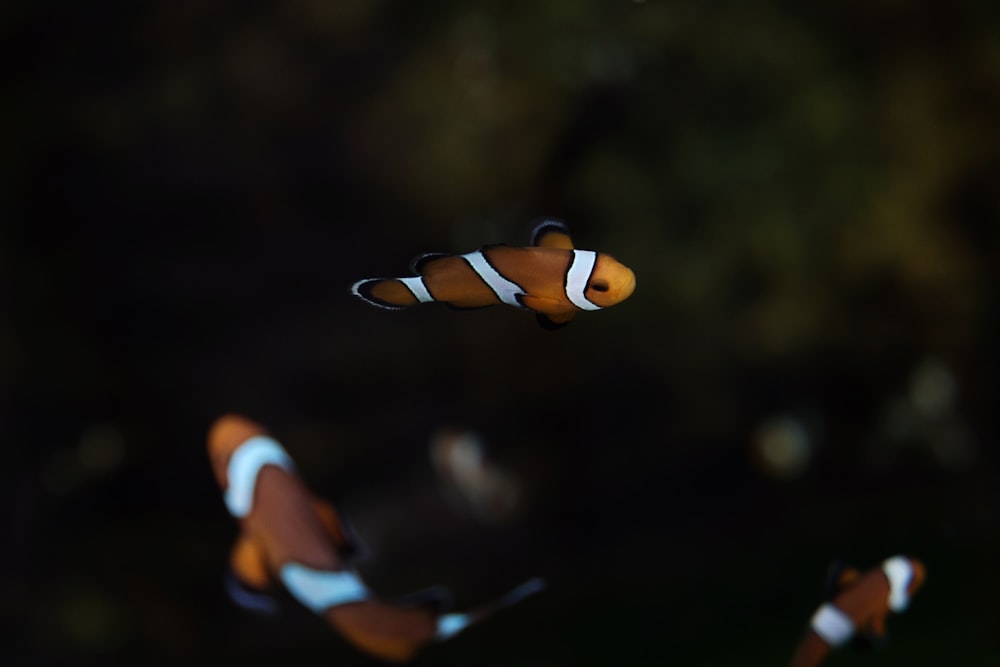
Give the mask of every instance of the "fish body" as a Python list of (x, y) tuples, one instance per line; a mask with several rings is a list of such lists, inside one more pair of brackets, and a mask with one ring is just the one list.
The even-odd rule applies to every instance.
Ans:
[(602, 309), (622, 302), (634, 292), (635, 276), (630, 269), (607, 253), (575, 249), (565, 224), (554, 220), (546, 220), (535, 226), (530, 247), (516, 247), (500, 244), (485, 246), (473, 252), (457, 255), (434, 253), (422, 255), (411, 263), (412, 277), (363, 279), (353, 284), (352, 293), (372, 305), (392, 310), (403, 309), (420, 303), (441, 302), (458, 309), (479, 308), (501, 303), (533, 311), (544, 326), (554, 328), (565, 325), (579, 312)]
[(922, 561), (905, 556), (894, 556), (883, 561), (880, 566), (862, 573), (854, 568), (846, 567), (837, 571), (831, 586), (831, 599), (819, 607), (811, 618), (809, 627), (794, 653), (789, 667), (819, 667), (831, 650), (851, 641), (866, 643), (879, 643), (885, 639), (887, 618), (890, 612), (899, 613), (906, 609), (912, 597), (922, 587), (926, 574)]
[(539, 581), (533, 588), (523, 585), (495, 603), (464, 613), (445, 613), (441, 605), (447, 595), (434, 588), (405, 602), (384, 600), (370, 590), (350, 564), (360, 547), (348, 525), (331, 505), (311, 495), (286, 451), (263, 427), (241, 416), (227, 415), (215, 421), (208, 435), (208, 452), (214, 475), (222, 490), (227, 508), (239, 522), (240, 530), (230, 555), (230, 578), (228, 589), (235, 602), (252, 610), (272, 612), (275, 605), (266, 592), (279, 583), (301, 604), (322, 617), (359, 650), (384, 660), (396, 662), (408, 661), (431, 642), (447, 639), (488, 615), (541, 589), (545, 585)]

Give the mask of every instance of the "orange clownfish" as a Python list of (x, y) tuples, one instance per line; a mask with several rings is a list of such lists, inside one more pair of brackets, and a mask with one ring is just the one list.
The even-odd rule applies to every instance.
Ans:
[(540, 323), (547, 328), (556, 328), (566, 324), (579, 312), (597, 310), (620, 303), (634, 293), (635, 274), (609, 254), (575, 249), (566, 226), (556, 220), (543, 220), (533, 230), (530, 247), (514, 247), (502, 244), (489, 245), (462, 255), (431, 253), (418, 256), (411, 264), (414, 277), (363, 279), (353, 284), (352, 293), (375, 306), (395, 310), (426, 302), (442, 302), (455, 308), (476, 308), (502, 303), (534, 311)]
[(861, 574), (856, 568), (845, 568), (834, 573), (831, 583), (832, 592), (831, 599), (819, 607), (811, 618), (809, 628), (799, 644), (791, 660), (790, 667), (816, 667), (821, 664), (831, 650), (853, 639), (871, 643), (879, 642), (885, 638), (887, 617), (890, 612), (899, 613), (906, 609), (912, 597), (923, 584), (926, 576), (925, 568), (921, 561), (904, 556), (894, 556), (883, 561), (880, 566)]
[(215, 421), (208, 434), (208, 451), (213, 472), (224, 493), (225, 502), (231, 514), (239, 521), (240, 531), (230, 556), (233, 600), (246, 607), (267, 610), (266, 590), (277, 580), (295, 600), (323, 618), (357, 649), (383, 660), (401, 662), (412, 659), (426, 645), (449, 638), (479, 620), (544, 588), (543, 580), (531, 579), (494, 602), (465, 613), (445, 613), (439, 609), (441, 599), (417, 599), (408, 603), (382, 600), (366, 586), (348, 560), (357, 545), (334, 508), (311, 495), (284, 448), (257, 423), (240, 416), (226, 415)]

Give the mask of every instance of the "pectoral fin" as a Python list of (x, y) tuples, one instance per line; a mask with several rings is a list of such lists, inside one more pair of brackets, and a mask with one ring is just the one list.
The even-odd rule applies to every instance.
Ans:
[(258, 545), (249, 536), (241, 535), (234, 545), (230, 555), (230, 566), (233, 573), (241, 582), (258, 589), (265, 589), (273, 582), (264, 553)]
[(867, 634), (875, 641), (884, 641), (886, 634), (886, 614), (877, 614), (871, 621), (867, 630)]
[(226, 592), (237, 605), (249, 611), (270, 615), (277, 613), (278, 605), (276, 600), (268, 591), (273, 581), (263, 552), (255, 542), (245, 535), (240, 535), (231, 552), (229, 571), (225, 579)]
[(537, 312), (548, 315), (558, 311), (562, 306), (561, 302), (555, 298), (538, 296), (526, 294), (521, 294), (517, 296), (518, 301), (525, 307)]
[(361, 541), (349, 520), (329, 503), (324, 500), (316, 498), (314, 502), (314, 508), (329, 537), (333, 542), (340, 556), (347, 560), (359, 560), (368, 554), (368, 550)]
[(867, 624), (860, 628), (854, 640), (855, 645), (862, 648), (878, 648), (883, 647), (887, 644), (888, 640), (886, 629), (886, 619), (884, 614), (873, 617)]

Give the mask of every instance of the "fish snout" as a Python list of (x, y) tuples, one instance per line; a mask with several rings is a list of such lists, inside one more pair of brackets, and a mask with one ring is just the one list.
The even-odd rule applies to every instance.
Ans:
[(636, 286), (636, 280), (634, 272), (630, 269), (628, 267), (622, 266), (623, 277), (621, 281), (621, 285), (617, 294), (618, 302), (624, 301), (632, 295)]
[(255, 436), (265, 434), (266, 430), (259, 424), (245, 417), (235, 414), (226, 414), (216, 419), (208, 430), (207, 445), (212, 468), (218, 482), (224, 486), (226, 482), (226, 467), (230, 457), (239, 446), (247, 440)]
[(913, 572), (912, 579), (908, 588), (908, 593), (912, 595), (918, 591), (923, 586), (926, 576), (926, 569), (922, 561), (910, 558), (910, 561)]
[(595, 267), (589, 289), (587, 291), (587, 297), (591, 302), (600, 307), (607, 307), (620, 303), (629, 297), (634, 292), (636, 281), (633, 271), (610, 256), (605, 254), (599, 254)]

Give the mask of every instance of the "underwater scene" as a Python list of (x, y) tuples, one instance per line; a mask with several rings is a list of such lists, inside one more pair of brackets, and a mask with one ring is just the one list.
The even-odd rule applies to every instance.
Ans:
[(2, 563), (0, 666), (174, 665), (212, 661), (242, 665), (557, 667), (684, 665), (688, 667), (1000, 665), (1000, 194), (1000, 5), (980, 0), (943, 3), (614, 0), (457, 2), (177, 0), (140, 3), (7, 2), (0, 11), (4, 65), (0, 253), (6, 296), (0, 324)]

